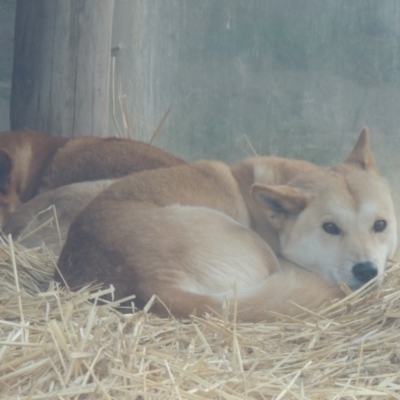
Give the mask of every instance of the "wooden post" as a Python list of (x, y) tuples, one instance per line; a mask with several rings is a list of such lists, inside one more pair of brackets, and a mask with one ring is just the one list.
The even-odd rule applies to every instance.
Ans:
[(107, 136), (108, 126), (109, 84), (111, 47), (111, 40), (114, 0), (17, 0), (15, 34), (14, 60), (10, 112), (10, 124), (12, 129), (32, 129), (46, 132), (52, 135), (67, 137), (83, 135)]

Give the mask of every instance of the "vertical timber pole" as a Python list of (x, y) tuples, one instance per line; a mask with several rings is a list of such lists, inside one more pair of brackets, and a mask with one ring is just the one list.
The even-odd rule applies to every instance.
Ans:
[(114, 0), (17, 0), (15, 31), (14, 60), (10, 108), (10, 123), (12, 129), (30, 129), (45, 132), (55, 136), (69, 137), (82, 135), (107, 136), (108, 128), (109, 88), (112, 28)]

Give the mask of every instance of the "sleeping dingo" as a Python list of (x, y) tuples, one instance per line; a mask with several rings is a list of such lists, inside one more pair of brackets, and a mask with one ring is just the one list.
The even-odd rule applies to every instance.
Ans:
[(186, 317), (195, 311), (199, 314), (212, 310), (221, 312), (224, 304), (237, 302), (238, 317), (242, 320), (255, 321), (266, 319), (270, 311), (293, 315), (300, 311), (292, 302), (304, 307), (315, 307), (323, 301), (342, 296), (338, 285), (342, 282), (352, 289), (356, 289), (377, 276), (380, 283), (388, 259), (394, 252), (397, 240), (395, 215), (388, 185), (379, 175), (371, 153), (368, 129), (363, 129), (351, 154), (343, 163), (329, 168), (322, 168), (308, 162), (270, 157), (251, 158), (231, 167), (216, 161), (203, 161), (162, 170), (146, 171), (119, 179), (100, 194), (73, 222), (60, 257), (56, 279), (74, 289), (93, 282), (114, 286), (116, 300), (135, 294), (135, 304), (141, 308), (155, 293), (161, 301), (151, 309), (160, 315), (172, 314), (178, 317)]
[(26, 202), (40, 193), (72, 183), (105, 179), (117, 178), (139, 170), (167, 167), (174, 165), (184, 164), (183, 160), (146, 143), (127, 139), (87, 137), (65, 138), (53, 137), (33, 131), (7, 131), (0, 134), (0, 227), (2, 227), (9, 217), (21, 204)]

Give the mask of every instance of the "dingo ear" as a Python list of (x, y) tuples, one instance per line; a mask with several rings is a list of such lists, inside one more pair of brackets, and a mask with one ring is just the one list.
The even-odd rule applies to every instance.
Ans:
[(370, 146), (370, 138), (369, 129), (366, 127), (364, 127), (361, 132), (355, 145), (352, 151), (344, 162), (344, 163), (356, 165), (360, 167), (365, 170), (376, 169), (376, 166), (372, 154)]
[(278, 229), (280, 229), (283, 225), (285, 218), (290, 215), (295, 215), (301, 212), (307, 206), (308, 200), (306, 196), (298, 190), (288, 186), (270, 186), (258, 184), (253, 184), (251, 188), (251, 193), (254, 200), (264, 211), (270, 223)]
[(8, 194), (10, 184), (12, 167), (12, 162), (11, 157), (8, 151), (4, 149), (0, 149), (0, 192), (4, 194)]

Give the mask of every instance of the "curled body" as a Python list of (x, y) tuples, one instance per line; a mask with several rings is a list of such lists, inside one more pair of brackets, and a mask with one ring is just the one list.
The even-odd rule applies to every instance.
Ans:
[(56, 280), (67, 285), (74, 290), (90, 283), (100, 283), (114, 286), (116, 300), (135, 294), (135, 304), (140, 308), (155, 294), (161, 299), (152, 310), (161, 315), (171, 314), (185, 318), (193, 312), (201, 314), (209, 310), (222, 312), (224, 304), (237, 301), (239, 320), (258, 321), (266, 319), (274, 312), (293, 315), (300, 311), (292, 302), (307, 308), (313, 308), (325, 301), (343, 296), (338, 285), (343, 282), (352, 289), (356, 289), (377, 276), (381, 279), (388, 259), (394, 252), (397, 243), (396, 222), (389, 186), (380, 176), (371, 155), (368, 130), (364, 129), (351, 153), (344, 162), (327, 169), (303, 161), (265, 157), (251, 158), (231, 167), (221, 162), (203, 161), (162, 170), (146, 171), (119, 179), (103, 191), (73, 222), (59, 260)]

